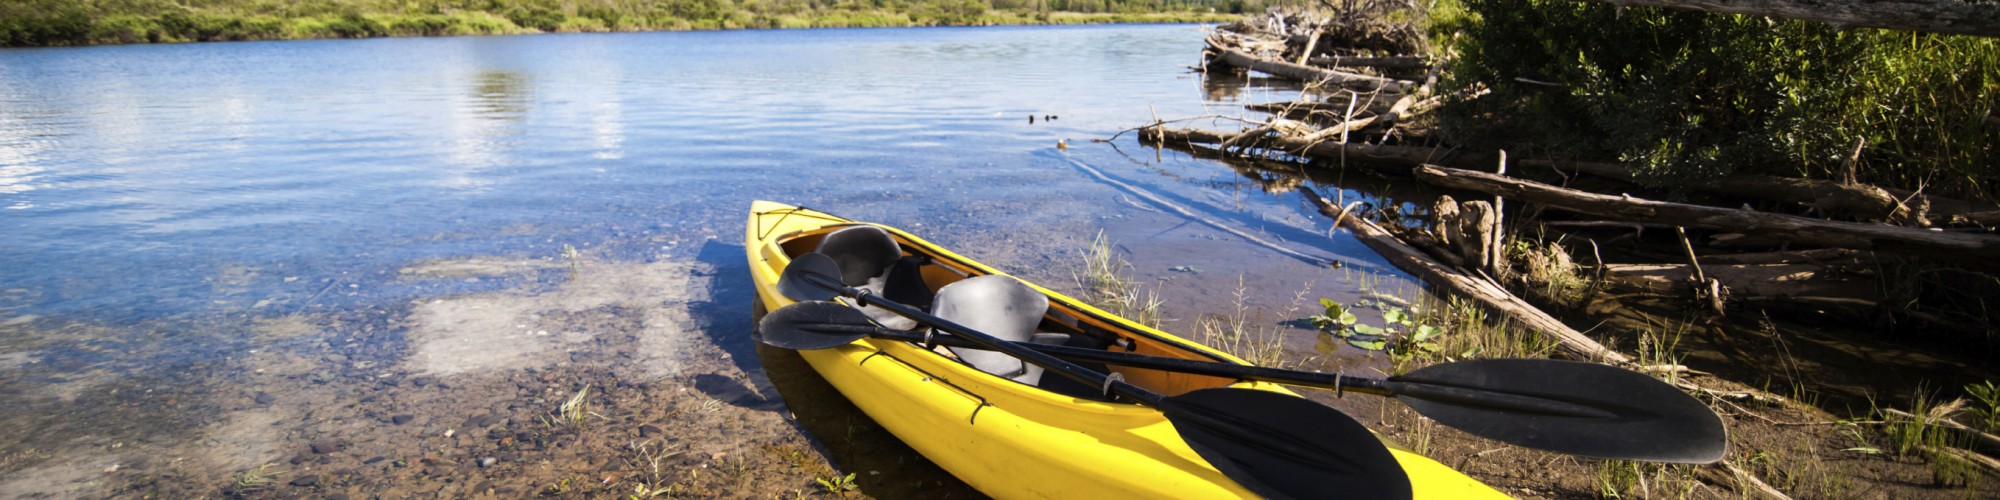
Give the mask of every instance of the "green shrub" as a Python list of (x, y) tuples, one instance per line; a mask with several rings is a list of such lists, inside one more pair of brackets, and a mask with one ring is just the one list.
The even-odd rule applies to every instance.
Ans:
[(1993, 39), (1866, 29), (1839, 30), (1820, 23), (1553, 0), (1464, 0), (1466, 15), (1440, 27), (1464, 30), (1452, 48), (1460, 55), (1448, 83), (1455, 85), (1487, 84), (1489, 96), (1454, 103), (1441, 113), (1440, 124), (1448, 138), (1473, 147), (1522, 149), (1522, 141), (1543, 153), (1630, 162), (1649, 183), (1660, 186), (1738, 172), (1837, 179), (1859, 140), (1867, 144), (1856, 169), (1860, 181), (1908, 187), (1927, 185), (1931, 191), (1993, 200), (2000, 162), (2000, 129), (1984, 122), (2000, 100), (2000, 45)]
[(560, 11), (539, 7), (515, 7), (503, 13), (505, 17), (518, 26), (544, 31), (558, 31), (563, 24), (566, 18)]

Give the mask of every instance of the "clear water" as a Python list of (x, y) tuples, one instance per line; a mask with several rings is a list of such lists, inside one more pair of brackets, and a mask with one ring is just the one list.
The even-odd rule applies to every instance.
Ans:
[[(1128, 132), (1107, 143), (1091, 142), (1161, 118), (1240, 114), (1243, 101), (1292, 98), (1294, 91), (1203, 80), (1185, 68), (1199, 62), (1199, 26), (1155, 26), (887, 29), (648, 33), (231, 43), (0, 50), (0, 324), (0, 352), (31, 361), (0, 363), (9, 399), (55, 416), (92, 400), (50, 398), (36, 385), (62, 383), (68, 370), (92, 370), (115, 385), (136, 382), (180, 390), (196, 409), (162, 409), (147, 415), (185, 417), (184, 431), (227, 419), (190, 417), (219, 390), (207, 385), (248, 376), (238, 354), (279, 346), (241, 325), (287, 315), (369, 316), (384, 329), (403, 328), (410, 305), (439, 297), (560, 287), (566, 244), (593, 263), (693, 262), (711, 299), (686, 313), (741, 370), (756, 367), (747, 339), (750, 295), (740, 241), (747, 207), (753, 198), (790, 202), (912, 230), (1015, 273), (1067, 289), (1076, 254), (1099, 230), (1118, 243), (1140, 278), (1161, 286), (1176, 324), (1227, 309), (1241, 282), (1253, 306), (1276, 311), (1310, 282), (1314, 296), (1353, 296), (1338, 270), (1296, 259), (1175, 215), (1085, 173), (1079, 163), (1278, 246), (1366, 271), (1393, 272), (1288, 191), (1269, 195), (1227, 166), (1143, 148)], [(460, 279), (408, 279), (414, 264), (483, 256), (546, 263), (527, 272)], [(88, 433), (45, 420), (12, 420), (0, 434), (53, 433), (0, 446), (51, 445)], [(133, 436), (156, 431), (144, 423), (103, 423)], [(337, 321), (315, 320), (331, 339), (342, 336)]]

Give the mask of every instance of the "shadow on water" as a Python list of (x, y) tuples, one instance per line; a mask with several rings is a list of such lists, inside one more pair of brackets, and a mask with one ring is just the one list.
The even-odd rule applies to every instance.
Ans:
[(757, 344), (756, 349), (769, 378), (784, 395), (784, 402), (794, 414), (797, 424), (805, 430), (839, 469), (854, 474), (864, 493), (879, 498), (981, 498), (985, 496), (911, 448), (856, 407), (824, 379), (797, 352)]
[(731, 377), (718, 374), (703, 374), (695, 376), (695, 388), (720, 401), (737, 406), (762, 411), (779, 411), (783, 406), (781, 397), (760, 368), (753, 342), (752, 306), (756, 298), (745, 260), (745, 247), (709, 240), (699, 250), (695, 260), (709, 266), (705, 272), (710, 273), (706, 298), (689, 304), (689, 314), (714, 345), (728, 355), (731, 363), (748, 377), (749, 387)]
[(984, 496), (927, 459), (871, 419), (831, 386), (796, 352), (764, 346), (753, 340), (755, 325), (764, 313), (757, 299), (742, 246), (709, 241), (698, 251), (697, 260), (712, 267), (707, 298), (690, 304), (690, 313), (712, 343), (729, 355), (734, 365), (749, 376), (751, 388), (731, 377), (718, 374), (695, 375), (694, 388), (716, 399), (740, 407), (766, 411), (791, 410), (796, 422), (839, 470), (854, 474), (864, 493), (877, 498), (979, 498)]

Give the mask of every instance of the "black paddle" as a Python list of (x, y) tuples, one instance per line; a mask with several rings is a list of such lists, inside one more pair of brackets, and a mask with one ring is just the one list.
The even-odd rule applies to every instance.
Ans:
[[(819, 301), (843, 296), (908, 317), (987, 349), (1002, 352), (1090, 386), (1102, 386), (1110, 394), (1160, 410), (1191, 449), (1228, 477), (1259, 495), (1280, 498), (1308, 498), (1338, 496), (1361, 498), (1411, 498), (1410, 479), (1380, 440), (1359, 423), (1336, 410), (1298, 397), (1267, 391), (1230, 388), (1203, 389), (1169, 397), (1133, 385), (1114, 377), (1017, 345), (840, 283), (838, 265), (824, 254), (810, 253), (796, 257), (780, 278), (778, 289), (787, 297), (801, 301)], [(771, 331), (763, 333), (763, 341), (774, 346), (805, 350), (837, 347), (853, 341), (831, 342), (826, 337)], [(780, 308), (785, 317), (843, 305), (824, 303), (818, 306)]]
[[(1434, 420), (1479, 436), (1521, 446), (1590, 457), (1677, 463), (1709, 463), (1720, 459), (1726, 448), (1726, 434), (1718, 416), (1698, 401), (1668, 384), (1635, 372), (1600, 364), (1542, 359), (1494, 359), (1438, 364), (1384, 380), (1064, 346), (1019, 343), (1015, 344), (1063, 359), (1205, 375), (1248, 379), (1395, 397)], [(866, 337), (979, 349), (980, 345), (947, 335), (930, 335), (878, 327), (853, 307), (825, 302), (807, 302), (784, 307), (766, 316), (760, 326), (766, 342), (783, 347), (841, 345)]]

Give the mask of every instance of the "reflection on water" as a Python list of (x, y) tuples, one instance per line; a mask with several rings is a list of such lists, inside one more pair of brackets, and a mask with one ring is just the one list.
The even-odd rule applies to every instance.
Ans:
[(1293, 80), (1256, 76), (1250, 73), (1236, 73), (1224, 71), (1216, 71), (1202, 74), (1200, 78), (1204, 98), (1209, 101), (1231, 103), (1271, 102), (1268, 97), (1271, 93), (1288, 94), (1295, 96), (1300, 92), (1306, 91), (1307, 87), (1300, 82)]
[(470, 95), (472, 100), (467, 107), (472, 117), (486, 121), (510, 122), (520, 121), (529, 109), (531, 87), (525, 76), (519, 73), (502, 71), (480, 71), (474, 77), (473, 91)]
[[(1230, 303), (1240, 279), (1251, 307), (1276, 310), (1309, 285), (1315, 295), (1350, 297), (1338, 274), (1162, 210), (1073, 168), (1078, 161), (1203, 216), (1319, 259), (1380, 267), (1372, 253), (1329, 227), (1271, 174), (1252, 174), (1178, 153), (1146, 152), (1127, 133), (1108, 145), (1089, 142), (1159, 117), (1241, 114), (1240, 103), (1297, 98), (1296, 87), (1186, 75), (1203, 35), (1192, 25), (967, 29), (816, 30), (262, 42), (0, 51), (0, 361), (0, 454), (0, 494), (218, 496), (240, 474), (271, 464), (288, 471), (272, 495), (527, 496), (586, 476), (604, 497), (633, 491), (635, 441), (679, 451), (659, 467), (684, 493), (744, 491), (753, 496), (812, 490), (827, 457), (862, 478), (869, 491), (894, 496), (901, 484), (938, 488), (909, 454), (882, 437), (846, 438), (855, 417), (809, 417), (825, 389), (781, 379), (749, 340), (751, 308), (740, 231), (750, 199), (778, 199), (906, 228), (977, 259), (1059, 290), (1071, 286), (1076, 252), (1101, 231), (1121, 246), (1140, 280), (1159, 285), (1175, 329)], [(586, 432), (543, 423), (551, 410), (581, 391), (601, 418)]]

